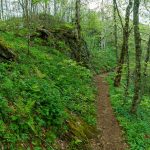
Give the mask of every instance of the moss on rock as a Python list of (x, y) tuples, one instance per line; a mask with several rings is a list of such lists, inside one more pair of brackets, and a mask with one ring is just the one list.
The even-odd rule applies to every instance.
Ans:
[(90, 140), (93, 139), (97, 138), (99, 132), (96, 128), (95, 126), (91, 126), (89, 125), (85, 122), (79, 117), (74, 114), (72, 114), (71, 113), (70, 118), (67, 122), (69, 129), (69, 136), (67, 137), (71, 138), (70, 137), (72, 138), (67, 140), (71, 140), (71, 146), (70, 144), (71, 149), (80, 149), (85, 150), (83, 149), (88, 150), (86, 149), (90, 150), (91, 149)]
[(15, 59), (15, 55), (8, 44), (3, 41), (3, 39), (0, 39), (0, 60), (14, 60)]

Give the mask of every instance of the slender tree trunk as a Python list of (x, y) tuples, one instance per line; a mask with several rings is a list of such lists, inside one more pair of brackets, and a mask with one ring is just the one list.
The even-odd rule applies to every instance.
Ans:
[(128, 93), (130, 82), (130, 61), (129, 54), (129, 50), (127, 50), (126, 57), (127, 65), (127, 69), (126, 82), (125, 88), (124, 99), (124, 103), (126, 103), (126, 99), (127, 99), (129, 93)]
[(8, 5), (7, 0), (5, 0), (5, 4), (6, 16), (6, 21), (8, 18), (8, 14), (7, 13), (9, 9), (8, 10)]
[(27, 27), (28, 31), (28, 36), (27, 34), (28, 38), (27, 36), (28, 50), (28, 54), (29, 56), (30, 48), (30, 22), (29, 9), (29, 1), (27, 0), (25, 0), (25, 26)]
[(114, 22), (114, 33), (115, 43), (116, 57), (117, 63), (118, 61), (118, 39), (117, 28), (117, 24), (116, 11), (117, 11), (116, 6), (116, 0), (113, 0), (113, 8)]
[(80, 19), (80, 7), (81, 3), (80, 5), (80, 0), (76, 0), (76, 23), (77, 33), (77, 37), (80, 41), (81, 37), (81, 32)]
[(44, 13), (47, 14), (48, 2), (45, 1), (44, 4)]
[(141, 95), (143, 95), (144, 94), (147, 87), (146, 88), (147, 84), (150, 84), (146, 82), (149, 81), (147, 79), (149, 75), (148, 74), (147, 69), (150, 58), (150, 36), (149, 34), (149, 39), (147, 45), (147, 50), (144, 64), (143, 74), (142, 79), (142, 83), (141, 84), (143, 85), (141, 91)]
[(0, 7), (1, 7), (0, 18), (1, 19), (3, 19), (4, 15), (3, 17), (3, 10), (4, 12), (3, 7), (3, 0), (0, 1), (1, 2), (1, 6)]
[(133, 18), (134, 30), (134, 36), (135, 42), (136, 62), (135, 75), (134, 92), (133, 100), (131, 109), (131, 113), (134, 113), (135, 114), (137, 110), (138, 105), (139, 105), (141, 100), (140, 96), (141, 90), (141, 56), (142, 52), (141, 47), (141, 37), (139, 29), (139, 12), (140, 0), (134, 0)]
[(132, 7), (132, 0), (129, 0), (129, 3), (126, 10), (125, 25), (123, 28), (123, 41), (122, 48), (119, 61), (118, 64), (116, 76), (114, 81), (114, 85), (115, 87), (119, 87), (120, 85), (122, 74), (123, 65), (124, 63), (126, 54), (128, 50), (128, 46), (129, 34), (129, 29), (130, 15), (130, 11)]
[(145, 77), (147, 74), (147, 70), (148, 62), (150, 59), (150, 37), (149, 35), (149, 40), (147, 46), (147, 52), (145, 60), (144, 71), (144, 73), (143, 73)]
[[(106, 40), (105, 35), (106, 31), (106, 27), (104, 26), (101, 33), (101, 41), (100, 45), (102, 49), (105, 49), (106, 45)], [(101, 5), (102, 6), (101, 9), (101, 14), (102, 18), (100, 19), (102, 19), (102, 23), (103, 23), (105, 18), (104, 17), (105, 13), (104, 10), (103, 6), (104, 8), (104, 0), (102, 0)]]
[(58, 15), (57, 14), (57, 4), (56, 0), (54, 0), (54, 16)]
[(81, 32), (80, 17), (80, 10), (81, 4), (80, 0), (76, 0), (76, 22), (77, 36), (78, 46), (78, 50), (76, 56), (77, 54), (76, 58), (77, 56), (77, 61), (80, 62), (81, 60)]

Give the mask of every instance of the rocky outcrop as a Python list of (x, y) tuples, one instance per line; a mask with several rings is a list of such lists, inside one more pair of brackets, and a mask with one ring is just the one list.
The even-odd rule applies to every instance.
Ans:
[[(71, 50), (70, 53), (69, 52), (71, 58), (77, 60), (78, 51), (79, 47), (78, 49), (78, 43), (75, 32), (73, 29), (64, 27), (57, 29), (47, 29), (43, 27), (37, 29), (38, 35), (38, 37), (43, 39), (47, 41), (47, 42), (52, 39), (54, 40), (52, 41), (55, 41), (54, 45), (59, 49), (58, 41), (64, 42), (67, 47)], [(90, 56), (86, 42), (85, 43), (84, 39), (81, 39), (81, 57), (80, 55), (81, 59), (81, 63), (83, 63), (86, 67), (89, 63), (89, 58)]]
[(6, 60), (10, 60), (8, 61), (13, 60), (15, 59), (15, 55), (9, 46), (1, 39), (0, 40), (0, 61)]

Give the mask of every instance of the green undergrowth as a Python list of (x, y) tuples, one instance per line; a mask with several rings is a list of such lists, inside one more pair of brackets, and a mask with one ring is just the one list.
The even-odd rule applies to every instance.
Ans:
[(99, 73), (97, 74), (113, 70), (115, 68), (116, 62), (115, 52), (113, 48), (111, 47), (109, 47), (105, 49), (100, 49), (96, 48), (91, 50), (91, 61), (92, 67), (96, 73)]
[[(95, 91), (92, 84), (92, 75), (90, 70), (78, 65), (76, 62), (68, 58), (63, 54), (56, 50), (49, 47), (37, 45), (33, 44), (30, 48), (28, 54), (27, 39), (16, 37), (10, 33), (1, 33), (1, 37), (16, 54), (16, 60), (13, 62), (6, 62), (0, 63), (0, 145), (5, 149), (30, 149), (32, 146), (35, 150), (46, 149), (55, 149), (55, 141), (69, 131), (68, 121), (74, 113), (89, 125), (95, 125), (95, 101), (94, 95)], [(82, 140), (76, 136), (77, 144), (81, 144)]]
[[(129, 93), (129, 97), (125, 98), (127, 99), (122, 98), (124, 97), (124, 88), (122, 87), (118, 88), (114, 88), (113, 83), (114, 73), (111, 73), (108, 79), (108, 81), (110, 85), (110, 92), (112, 105), (113, 107), (118, 120), (123, 128), (125, 136), (130, 147), (130, 150), (150, 150), (150, 100), (148, 95), (145, 95), (142, 99), (142, 101), (138, 109), (137, 115), (132, 115), (129, 113), (130, 111), (133, 94), (133, 86), (130, 87)], [(125, 104), (122, 102), (125, 100)]]

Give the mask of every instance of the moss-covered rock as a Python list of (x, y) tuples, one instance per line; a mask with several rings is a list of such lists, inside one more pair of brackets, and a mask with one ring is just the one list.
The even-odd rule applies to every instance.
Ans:
[(79, 117), (73, 114), (72, 115), (71, 113), (70, 118), (67, 122), (69, 129), (68, 135), (65, 137), (70, 138), (67, 140), (71, 141), (69, 146), (71, 150), (73, 149), (77, 150), (76, 149), (88, 150), (86, 149), (90, 150), (91, 149), (90, 140), (92, 139), (96, 139), (99, 133), (99, 132), (95, 126), (92, 126), (88, 124)]
[[(61, 50), (63, 49), (63, 51), (65, 53), (71, 58), (78, 61), (78, 50), (79, 50), (77, 37), (76, 36), (75, 30), (69, 26), (61, 26), (60, 28), (52, 29), (47, 28), (43, 27), (38, 28), (37, 31), (38, 34), (35, 34), (40, 38), (48, 42), (48, 43), (52, 43), (50, 42), (53, 41), (53, 45), (56, 49)], [(81, 64), (82, 63), (86, 66), (88, 66), (89, 62), (89, 58), (90, 56), (86, 42), (85, 42), (83, 38), (80, 42), (81, 46), (80, 55)], [(37, 36), (33, 36), (34, 38), (37, 37)], [(63, 48), (62, 47), (62, 42), (63, 44)], [(70, 49), (70, 51), (67, 50)]]
[(8, 44), (6, 44), (1, 38), (0, 40), (0, 61), (3, 60), (14, 60), (15, 59), (15, 55), (11, 49)]

